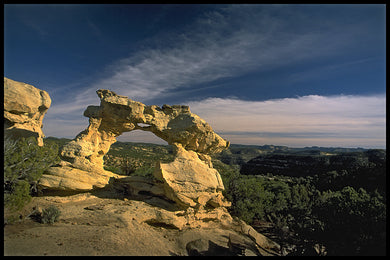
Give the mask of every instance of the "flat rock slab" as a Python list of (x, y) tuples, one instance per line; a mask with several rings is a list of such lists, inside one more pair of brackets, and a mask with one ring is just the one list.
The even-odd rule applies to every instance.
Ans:
[[(218, 222), (211, 221), (202, 226), (179, 229), (171, 226), (155, 225), (147, 222), (157, 216), (164, 218), (175, 215), (173, 212), (156, 207), (145, 202), (123, 198), (115, 198), (115, 194), (103, 191), (99, 194), (84, 193), (72, 196), (56, 196), (34, 197), (30, 204), (25, 207), (26, 216), (35, 207), (45, 208), (50, 205), (55, 205), (60, 209), (61, 215), (58, 222), (51, 224), (41, 224), (26, 218), (19, 223), (4, 226), (4, 255), (9, 256), (27, 255), (36, 256), (50, 255), (57, 256), (88, 256), (101, 255), (114, 256), (118, 255), (139, 256), (188, 255), (186, 245), (193, 240), (200, 239), (211, 240), (218, 248), (222, 247), (228, 250), (228, 240), (230, 234), (241, 235), (233, 228), (229, 228)], [(249, 243), (253, 240), (243, 235), (244, 240)], [(185, 214), (180, 217), (185, 218)]]

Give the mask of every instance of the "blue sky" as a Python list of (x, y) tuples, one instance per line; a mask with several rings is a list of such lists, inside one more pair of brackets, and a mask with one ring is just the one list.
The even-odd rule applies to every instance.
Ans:
[[(351, 5), (266, 5), (260, 4), (234, 5), (130, 5), (54, 4), (50, 5), (6, 4), (4, 8), (4, 76), (33, 85), (48, 92), (52, 99), (52, 105), (44, 119), (43, 131), (48, 136), (73, 138), (88, 126), (88, 119), (82, 115), (88, 105), (99, 105), (99, 100), (95, 92), (99, 88), (109, 89), (149, 105), (178, 104), (189, 105), (192, 112), (202, 117), (223, 137), (233, 143), (262, 145), (266, 144), (285, 145), (293, 147), (316, 146), (384, 148), (386, 141), (385, 130), (386, 120), (385, 5)], [(164, 143), (152, 135), (138, 130), (121, 135), (117, 140)]]

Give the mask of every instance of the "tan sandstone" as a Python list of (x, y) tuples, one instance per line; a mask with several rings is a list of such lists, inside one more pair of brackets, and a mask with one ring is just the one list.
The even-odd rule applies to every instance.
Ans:
[(15, 81), (4, 77), (4, 126), (5, 134), (11, 137), (16, 138), (33, 136), (37, 137), (38, 145), (42, 146), (44, 134), (42, 130), (42, 121), (51, 104), (51, 99), (48, 93), (33, 86), (25, 83)]
[[(206, 248), (209, 254), (234, 255), (227, 246), (232, 243), (231, 238), (238, 237), (234, 241), (246, 246), (247, 255), (278, 255), (279, 245), (257, 232), (243, 221), (231, 217), (227, 209), (230, 204), (222, 195), (224, 188), (222, 180), (217, 170), (212, 167), (210, 154), (220, 152), (228, 147), (229, 143), (214, 132), (209, 124), (191, 112), (188, 106), (148, 106), (107, 90), (96, 91), (101, 99), (101, 106), (89, 106), (83, 114), (89, 118), (89, 126), (61, 149), (60, 153), (62, 161), (48, 170), (39, 181), (39, 187), (44, 190), (54, 190), (58, 196), (33, 197), (39, 208), (54, 204), (60, 207), (61, 213), (60, 223), (37, 228), (32, 228), (16, 235), (7, 233), (5, 241), (6, 255), (17, 255), (21, 253), (32, 255), (183, 255), (189, 255), (187, 246), (202, 240), (206, 246), (217, 242), (220, 252), (213, 252), (210, 248)], [(175, 160), (170, 163), (158, 163), (152, 179), (138, 176), (121, 176), (103, 169), (103, 157), (121, 133), (138, 129), (152, 132), (175, 147)], [(42, 117), (50, 106), (50, 98), (46, 92), (37, 90), (29, 85), (12, 81), (5, 78), (5, 86), (8, 90), (5, 117), (8, 121), (7, 130), (17, 128), (36, 133), (38, 138), (42, 141)], [(18, 89), (25, 88), (24, 92), (12, 92), (14, 86)], [(24, 97), (29, 91), (35, 93), (31, 95), (31, 99)], [(79, 193), (72, 196), (68, 192)], [(12, 101), (19, 98), (21, 102)]]
[(255, 233), (243, 222), (235, 218), (231, 218), (225, 208), (221, 207), (211, 211), (203, 210), (198, 211), (192, 208), (185, 210), (169, 210), (161, 207), (160, 200), (154, 203), (150, 200), (135, 200), (123, 198), (114, 190), (100, 190), (92, 193), (88, 192), (70, 196), (47, 196), (33, 197), (31, 203), (26, 207), (24, 215), (30, 214), (34, 210), (46, 208), (52, 205), (57, 206), (61, 212), (58, 222), (51, 224), (41, 224), (25, 218), (23, 222), (17, 225), (5, 225), (4, 230), (4, 255), (19, 255), (91, 256), (95, 255), (110, 256), (137, 256), (190, 255), (187, 249), (188, 245), (199, 239), (218, 246), (219, 251), (213, 251), (208, 247), (209, 255), (220, 256), (233, 255), (228, 248), (228, 240), (232, 235), (237, 236), (244, 242), (246, 248), (245, 255), (259, 255), (266, 256), (279, 255), (279, 247), (267, 238)]
[(191, 206), (191, 207), (208, 205), (213, 207), (230, 206), (230, 203), (224, 200), (222, 193), (224, 186), (221, 178), (217, 170), (211, 167), (205, 162), (201, 160), (196, 152), (185, 150), (180, 144), (176, 144), (176, 157), (174, 161), (170, 163), (160, 163), (153, 174), (156, 178), (164, 183), (165, 195), (170, 199), (186, 207)]
[[(121, 185), (123, 189), (134, 190), (136, 186), (146, 188), (148, 192), (160, 196), (161, 186), (166, 197), (184, 207), (202, 207), (207, 205), (212, 207), (229, 206), (228, 202), (224, 200), (222, 193), (224, 187), (218, 171), (213, 168), (209, 154), (220, 152), (228, 147), (229, 143), (214, 132), (210, 125), (198, 116), (192, 113), (188, 106), (178, 105), (148, 106), (108, 90), (98, 90), (97, 93), (101, 100), (100, 106), (90, 106), (84, 111), (84, 116), (89, 117), (89, 126), (63, 147), (60, 153), (62, 160), (61, 164), (48, 170), (41, 179), (39, 184), (42, 189), (77, 190), (86, 190), (103, 187), (107, 184), (116, 182), (117, 186)], [(109, 151), (110, 147), (122, 133), (132, 131), (137, 129), (151, 132), (176, 147), (176, 158), (174, 162), (167, 164), (158, 163), (157, 170), (154, 175), (156, 179), (152, 185), (148, 180), (141, 181), (114, 174), (103, 169), (103, 156)], [(150, 188), (154, 186), (159, 188)]]
[(89, 125), (87, 129), (78, 134), (74, 140), (64, 146), (61, 152), (62, 159), (72, 163), (73, 167), (88, 171), (101, 171), (103, 168), (103, 157), (108, 151), (111, 145), (116, 142), (116, 138), (124, 132), (129, 132), (135, 130), (149, 131), (153, 133), (170, 144), (180, 143), (184, 149), (193, 151), (204, 154), (218, 153), (227, 148), (229, 143), (214, 132), (209, 124), (195, 114), (191, 113), (188, 106), (177, 105), (171, 106), (163, 104), (162, 108), (154, 105), (148, 107), (140, 102), (134, 101), (125, 96), (121, 96), (109, 90), (98, 90), (97, 93), (101, 100), (100, 106), (89, 106), (84, 112), (84, 116), (89, 117)]

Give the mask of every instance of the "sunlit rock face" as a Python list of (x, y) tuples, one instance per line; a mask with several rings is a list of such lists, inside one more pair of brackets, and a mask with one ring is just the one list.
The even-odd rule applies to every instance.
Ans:
[[(183, 207), (202, 207), (207, 205), (212, 207), (227, 206), (231, 205), (222, 197), (223, 184), (218, 171), (213, 168), (209, 154), (220, 152), (228, 147), (229, 143), (214, 132), (210, 125), (197, 115), (192, 113), (188, 106), (179, 105), (147, 106), (140, 102), (134, 101), (124, 96), (119, 95), (109, 90), (98, 90), (97, 93), (101, 100), (100, 106), (89, 106), (84, 112), (84, 116), (89, 117), (89, 126), (75, 137), (72, 141), (65, 145), (60, 152), (62, 163), (57, 167), (53, 167), (40, 180), (41, 187), (57, 189), (61, 183), (61, 189), (78, 190), (88, 190), (96, 187), (100, 187), (112, 179), (120, 179), (121, 177), (103, 169), (103, 157), (109, 151), (110, 147), (122, 133), (137, 130), (150, 131), (176, 148), (176, 158), (173, 162), (165, 164), (158, 162), (154, 175), (158, 183), (162, 185), (166, 197), (176, 202)], [(79, 178), (77, 182), (60, 181), (67, 178), (66, 174), (62, 174), (64, 168), (68, 170), (78, 169), (83, 177)], [(99, 174), (99, 178), (86, 178), (90, 173)]]
[(51, 99), (48, 93), (33, 86), (25, 83), (15, 81), (4, 77), (4, 125), (5, 135), (6, 135), (12, 138), (28, 137), (32, 136), (37, 137), (38, 145), (42, 146), (44, 134), (42, 130), (42, 121), (51, 104)]
[(84, 115), (89, 118), (89, 124), (88, 128), (77, 135), (75, 139), (65, 146), (61, 152), (63, 159), (70, 162), (77, 168), (89, 171), (103, 169), (103, 157), (108, 151), (111, 145), (116, 142), (116, 138), (124, 132), (136, 130), (150, 131), (171, 145), (180, 144), (184, 149), (207, 155), (207, 154), (218, 153), (230, 146), (228, 142), (215, 133), (209, 124), (195, 114), (191, 113), (188, 106), (176, 105), (172, 106), (164, 105), (161, 108), (155, 105), (147, 106), (140, 102), (134, 101), (127, 97), (118, 95), (111, 91), (107, 90), (98, 90), (97, 93), (101, 100), (100, 106), (90, 106), (85, 110)]
[[(97, 93), (101, 100), (100, 106), (90, 106), (85, 110), (84, 115), (89, 118), (89, 126), (61, 149), (60, 154), (62, 161), (57, 165), (50, 168), (41, 178), (39, 182), (40, 188), (49, 190), (71, 192), (88, 191), (109, 186), (108, 191), (142, 200), (155, 206), (146, 208), (137, 208), (137, 212), (130, 212), (142, 216), (142, 223), (181, 230), (189, 228), (206, 228), (208, 232), (215, 232), (216, 227), (226, 230), (231, 230), (244, 237), (249, 237), (258, 255), (276, 255), (279, 250), (280, 246), (257, 232), (244, 222), (231, 216), (226, 208), (232, 204), (223, 197), (224, 186), (220, 175), (212, 165), (210, 154), (220, 152), (228, 147), (229, 143), (214, 132), (209, 124), (199, 117), (191, 112), (188, 106), (148, 106), (125, 97), (108, 90), (98, 90)], [(103, 169), (103, 156), (109, 151), (110, 147), (122, 133), (140, 129), (144, 131), (149, 131), (166, 141), (175, 148), (175, 157), (173, 161), (168, 163), (156, 162), (156, 167), (152, 177), (130, 176), (118, 175)]]
[(170, 163), (160, 163), (153, 174), (156, 178), (164, 183), (165, 196), (183, 206), (184, 207), (199, 207), (210, 206), (214, 208), (224, 206), (230, 206), (230, 203), (225, 200), (221, 192), (225, 189), (221, 178), (217, 170), (209, 166), (209, 164), (201, 160), (196, 152), (185, 150), (179, 143), (176, 147), (176, 157), (174, 161)]

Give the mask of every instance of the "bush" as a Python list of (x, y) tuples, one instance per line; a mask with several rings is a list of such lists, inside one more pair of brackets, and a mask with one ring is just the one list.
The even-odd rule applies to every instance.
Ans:
[(6, 207), (12, 210), (16, 210), (21, 208), (27, 203), (31, 200), (30, 191), (30, 187), (29, 183), (23, 180), (20, 180), (20, 181), (12, 183), (13, 184), (8, 185), (7, 190), (5, 189), (4, 199), (5, 207)]
[(9, 138), (5, 138), (4, 143), (4, 207), (13, 211), (21, 209), (31, 198), (31, 194), (37, 191), (36, 185), (45, 170), (55, 163), (59, 162), (58, 150), (58, 146), (54, 144), (46, 145), (41, 147), (37, 145), (37, 140), (33, 137), (28, 138), (22, 138), (19, 140), (14, 140)]
[(52, 224), (57, 221), (58, 221), (60, 214), (61, 216), (61, 211), (56, 206), (52, 205), (47, 208), (42, 210), (41, 223), (46, 224)]
[(104, 170), (112, 172), (116, 174), (123, 175), (125, 175), (123, 171), (119, 168), (114, 166), (104, 166)]
[(380, 255), (384, 254), (386, 231), (386, 205), (383, 197), (378, 193), (368, 193), (362, 188), (356, 190), (352, 187), (346, 186), (340, 191), (333, 192), (329, 191), (323, 193), (323, 202), (316, 207), (313, 213), (318, 219), (324, 223), (324, 230), (318, 238), (323, 240), (324, 244), (328, 244), (329, 254), (336, 255)]
[(154, 179), (153, 174), (155, 167), (151, 166), (144, 165), (146, 166), (142, 166), (136, 169), (135, 172), (130, 175), (136, 176), (140, 176), (152, 179), (153, 177)]

